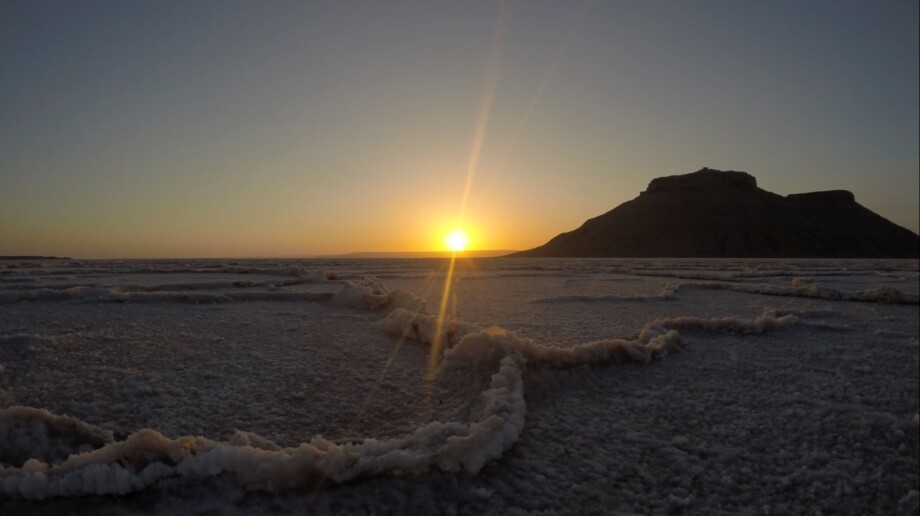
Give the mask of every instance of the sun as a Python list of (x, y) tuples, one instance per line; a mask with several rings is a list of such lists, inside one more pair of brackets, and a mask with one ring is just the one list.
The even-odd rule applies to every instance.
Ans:
[(444, 244), (451, 252), (460, 252), (465, 250), (469, 244), (470, 240), (468, 233), (462, 228), (457, 227), (451, 230), (444, 236)]

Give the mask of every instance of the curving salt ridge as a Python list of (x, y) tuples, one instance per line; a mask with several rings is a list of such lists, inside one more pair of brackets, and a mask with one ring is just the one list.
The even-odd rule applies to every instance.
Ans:
[[(31, 283), (25, 286), (30, 288), (16, 288), (0, 291), (0, 304), (27, 301), (35, 302), (80, 300), (85, 301), (131, 303), (169, 302), (208, 303), (257, 300), (276, 301), (323, 301), (329, 298), (332, 294), (320, 293), (296, 292), (277, 290), (246, 291), (241, 289), (260, 288), (278, 289), (284, 287), (314, 282), (323, 282), (327, 280), (326, 273), (319, 271), (301, 271), (301, 275), (293, 279), (260, 281), (219, 281), (150, 285), (120, 285), (116, 287), (80, 284), (66, 284), (33, 288)], [(238, 291), (212, 293), (208, 290), (234, 289)]]
[(12, 407), (0, 411), (0, 493), (8, 497), (36, 499), (104, 494), (123, 494), (146, 489), (169, 477), (202, 478), (230, 475), (247, 488), (273, 490), (314, 488), (329, 483), (340, 483), (373, 476), (420, 474), (433, 470), (476, 473), (488, 462), (497, 459), (517, 441), (525, 424), (524, 371), (528, 368), (560, 369), (584, 366), (650, 361), (677, 350), (681, 339), (678, 330), (728, 331), (743, 334), (761, 333), (795, 323), (798, 317), (810, 314), (767, 311), (753, 319), (679, 317), (654, 320), (642, 327), (634, 338), (600, 340), (565, 348), (543, 345), (496, 327), (481, 329), (471, 324), (451, 320), (440, 326), (418, 297), (408, 292), (388, 289), (380, 280), (347, 281), (331, 301), (341, 306), (388, 313), (377, 324), (385, 334), (429, 344), (438, 339), (444, 343), (432, 390), (450, 395), (474, 389), (466, 419), (428, 422), (401, 438), (382, 440), (371, 438), (340, 444), (318, 437), (286, 449), (253, 433), (237, 432), (229, 441), (217, 441), (201, 436), (187, 436), (171, 439), (152, 429), (142, 429), (121, 440), (115, 440), (111, 432), (79, 420), (31, 407)]
[(914, 294), (906, 293), (896, 288), (884, 285), (853, 292), (849, 292), (824, 286), (817, 282), (809, 282), (802, 278), (797, 277), (792, 279), (789, 286), (770, 284), (753, 284), (734, 281), (684, 283), (667, 284), (659, 293), (648, 295), (623, 295), (609, 294), (593, 296), (586, 295), (556, 296), (534, 299), (530, 303), (543, 304), (578, 302), (607, 303), (642, 301), (664, 301), (673, 300), (679, 291), (688, 289), (725, 290), (744, 293), (786, 297), (799, 297), (840, 301), (914, 305), (920, 304), (920, 297)]
[(294, 292), (235, 292), (219, 294), (193, 291), (135, 292), (127, 292), (117, 289), (90, 287), (73, 287), (61, 290), (49, 289), (40, 289), (23, 292), (10, 292), (0, 293), (0, 303), (14, 303), (24, 301), (56, 301), (79, 300), (124, 303), (146, 303), (169, 302), (200, 303), (214, 303), (257, 300), (274, 301), (325, 301), (333, 295), (328, 293)]
[(817, 282), (810, 283), (801, 278), (794, 278), (788, 286), (765, 284), (711, 283), (682, 284), (679, 288), (696, 288), (722, 290), (728, 290), (740, 292), (775, 296), (802, 297), (831, 300), (916, 305), (920, 302), (920, 298), (916, 295), (905, 293), (896, 288), (884, 285), (855, 292), (848, 292), (824, 286)]

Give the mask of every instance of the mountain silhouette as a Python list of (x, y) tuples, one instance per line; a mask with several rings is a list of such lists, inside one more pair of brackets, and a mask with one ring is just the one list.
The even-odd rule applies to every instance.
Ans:
[(814, 192), (782, 196), (759, 188), (755, 178), (746, 172), (716, 170), (704, 168), (696, 172), (654, 179), (638, 197), (586, 222), (576, 230), (558, 235), (542, 246), (510, 255), (514, 257), (746, 257), (779, 258), (827, 257), (842, 258), (917, 258), (920, 254), (920, 236), (893, 223), (857, 203), (852, 193), (844, 190)]

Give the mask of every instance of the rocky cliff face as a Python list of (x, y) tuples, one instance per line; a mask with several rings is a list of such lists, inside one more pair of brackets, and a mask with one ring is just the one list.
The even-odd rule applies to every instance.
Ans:
[(654, 179), (640, 196), (598, 217), (588, 220), (579, 229), (559, 235), (540, 247), (511, 255), (522, 257), (912, 257), (920, 257), (920, 237), (908, 230), (896, 225), (858, 204), (851, 192), (841, 190), (781, 196), (758, 188), (754, 177), (744, 172), (716, 170), (705, 168), (693, 173)]

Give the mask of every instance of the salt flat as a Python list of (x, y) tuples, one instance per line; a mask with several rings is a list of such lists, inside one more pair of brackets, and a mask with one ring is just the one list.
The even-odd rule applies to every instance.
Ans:
[(459, 259), (449, 283), (447, 260), (406, 260), (293, 260), (25, 261), (0, 264), (0, 507), (4, 513), (256, 513), (668, 513), (743, 514), (840, 513), (915, 514), (920, 509), (919, 452), (917, 423), (920, 352), (917, 260), (641, 260)]

